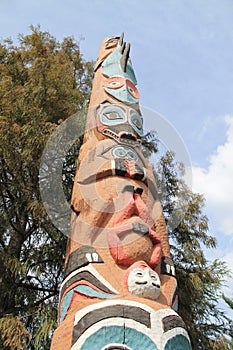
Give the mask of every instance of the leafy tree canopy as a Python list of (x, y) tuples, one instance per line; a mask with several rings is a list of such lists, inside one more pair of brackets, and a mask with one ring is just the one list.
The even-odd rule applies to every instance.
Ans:
[[(186, 185), (180, 176), (182, 168), (174, 162), (174, 154), (168, 151), (160, 160), (156, 173), (160, 195), (164, 210), (165, 216), (167, 219), (172, 217), (178, 224), (175, 228), (172, 228), (172, 219), (168, 227), (169, 237), (172, 253), (176, 268), (178, 284), (179, 304), (179, 314), (185, 321), (191, 340), (193, 350), (232, 349), (230, 344), (227, 339), (222, 336), (229, 334), (230, 328), (230, 322), (218, 305), (222, 295), (221, 289), (225, 282), (225, 278), (230, 274), (224, 261), (217, 260), (210, 262), (206, 260), (204, 250), (211, 248), (215, 248), (217, 243), (215, 238), (208, 231), (208, 220), (207, 216), (203, 214), (204, 200), (202, 195), (193, 193)], [(179, 212), (179, 207), (183, 208)]]
[(77, 42), (71, 37), (66, 38), (60, 43), (47, 32), (41, 31), (39, 27), (31, 27), (31, 34), (26, 36), (19, 36), (19, 46), (14, 46), (10, 40), (3, 41), (0, 45), (0, 134), (1, 141), (0, 150), (0, 192), (1, 196), (0, 209), (1, 214), (0, 229), (0, 268), (1, 278), (0, 283), (1, 313), (0, 329), (1, 333), (0, 348), (19, 349), (45, 349), (49, 348), (47, 338), (56, 324), (57, 297), (62, 274), (66, 239), (51, 223), (48, 219), (40, 198), (38, 183), (38, 174), (41, 156), (48, 137), (61, 122), (88, 104), (93, 72), (93, 63), (84, 61)]

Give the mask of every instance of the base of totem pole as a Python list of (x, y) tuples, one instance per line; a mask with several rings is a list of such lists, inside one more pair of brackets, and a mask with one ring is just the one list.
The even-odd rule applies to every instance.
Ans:
[(180, 317), (174, 310), (167, 308), (160, 309), (156, 311), (149, 306), (133, 300), (112, 300), (96, 303), (88, 306), (77, 312), (71, 312), (54, 333), (51, 349), (62, 350), (66, 349), (75, 350), (115, 350), (119, 349), (132, 350), (141, 350), (145, 349), (150, 350), (191, 350), (189, 339), (184, 323)]

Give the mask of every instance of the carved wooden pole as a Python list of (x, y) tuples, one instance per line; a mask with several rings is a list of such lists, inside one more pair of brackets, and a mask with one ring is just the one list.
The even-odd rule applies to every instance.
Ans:
[(68, 242), (64, 278), (60, 292), (59, 317), (59, 325), (54, 334), (51, 349), (94, 350), (127, 349), (132, 350), (149, 349), (167, 350), (171, 349), (190, 350), (191, 347), (184, 323), (176, 312), (177, 304), (175, 269), (171, 259), (165, 222), (158, 196), (152, 166), (142, 153), (141, 140), (143, 133), (143, 119), (139, 106), (139, 93), (136, 87), (137, 82), (129, 55), (130, 45), (125, 43), (122, 37), (107, 37), (102, 43), (95, 69), (95, 74), (87, 119), (83, 145), (80, 152), (79, 163), (74, 184), (71, 204), (73, 211), (71, 222), (71, 237)]

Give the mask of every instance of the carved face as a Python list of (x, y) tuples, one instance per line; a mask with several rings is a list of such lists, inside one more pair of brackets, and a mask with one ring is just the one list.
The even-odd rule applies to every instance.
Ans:
[(131, 145), (139, 144), (141, 138), (143, 135), (143, 121), (142, 117), (135, 109), (120, 105), (112, 104), (106, 102), (99, 105), (96, 109), (97, 126), (97, 130), (104, 135), (113, 139), (120, 143)]
[(157, 273), (148, 267), (144, 268), (142, 267), (138, 267), (130, 271), (128, 278), (128, 288), (131, 293), (142, 297), (154, 300), (157, 299), (160, 293), (160, 288), (161, 286), (159, 277)]
[(139, 93), (135, 85), (130, 80), (120, 76), (114, 76), (109, 78), (105, 78), (103, 86), (105, 91), (110, 95), (119, 100), (122, 102), (130, 104), (135, 104), (139, 102)]

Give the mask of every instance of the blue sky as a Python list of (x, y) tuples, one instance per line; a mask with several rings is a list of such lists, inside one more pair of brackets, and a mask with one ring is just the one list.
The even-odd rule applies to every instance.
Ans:
[[(102, 39), (109, 35), (118, 35), (124, 30), (126, 40), (132, 44), (131, 55), (138, 82), (138, 87), (141, 97), (140, 101), (141, 105), (156, 111), (174, 125), (188, 150), (193, 166), (193, 189), (206, 195), (206, 211), (209, 217), (211, 233), (216, 234), (219, 244), (218, 249), (209, 253), (210, 257), (225, 259), (231, 268), (233, 257), (233, 192), (232, 188), (233, 170), (232, 160), (233, 144), (233, 0), (143, 0), (68, 0), (64, 1), (46, 0), (0, 0), (0, 38), (11, 37), (16, 40), (18, 33), (29, 34), (29, 24), (40, 24), (42, 30), (47, 30), (59, 40), (66, 36), (73, 36), (80, 41), (81, 50), (86, 60), (95, 60)], [(228, 296), (233, 297), (232, 291), (228, 289)]]

